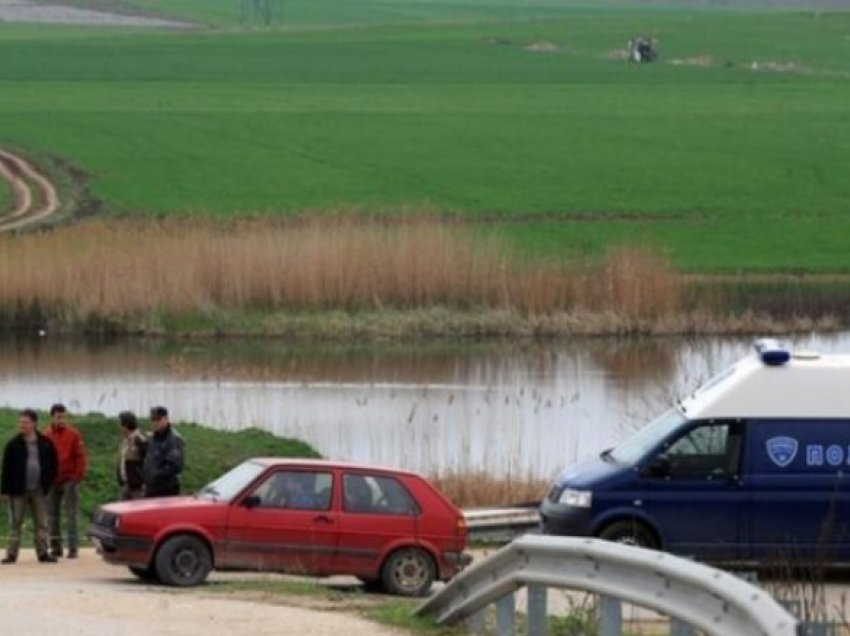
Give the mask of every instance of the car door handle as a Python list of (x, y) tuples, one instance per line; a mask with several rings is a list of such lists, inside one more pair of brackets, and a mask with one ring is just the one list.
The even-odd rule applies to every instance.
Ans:
[(313, 518), (313, 522), (320, 523), (333, 524), (334, 522), (332, 518), (326, 515), (320, 515)]

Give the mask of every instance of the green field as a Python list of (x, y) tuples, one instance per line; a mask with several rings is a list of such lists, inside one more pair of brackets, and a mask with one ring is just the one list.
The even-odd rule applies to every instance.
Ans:
[[(436, 2), (432, 1), (285, 0), (281, 24), (269, 30), (239, 26), (240, 3), (220, 0), (137, 0), (133, 5), (211, 24), (211, 28), (177, 32), (4, 25), (0, 30), (0, 140), (39, 156), (61, 156), (89, 173), (92, 191), (114, 215), (198, 214), (220, 216), (317, 210), (423, 210), (460, 213), (482, 220), (531, 255), (564, 258), (597, 253), (612, 244), (633, 243), (661, 248), (683, 269), (738, 270), (782, 269), (849, 270), (850, 262), (850, 12), (687, 9), (528, 0)], [(652, 33), (661, 40), (662, 62), (639, 67), (612, 57), (636, 33)]]

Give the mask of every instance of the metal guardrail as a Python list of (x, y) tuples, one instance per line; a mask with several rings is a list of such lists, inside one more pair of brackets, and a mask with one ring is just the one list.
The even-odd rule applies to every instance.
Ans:
[(595, 539), (528, 535), (514, 541), (482, 562), (475, 564), (418, 607), (416, 614), (435, 616), (439, 624), (455, 624), (465, 619), (480, 617), (483, 609), (495, 602), (497, 633), (514, 635), (515, 590), (528, 586), (527, 633), (531, 636), (547, 633), (546, 588), (582, 590), (602, 595), (599, 636), (622, 634), (620, 600), (670, 616), (672, 634), (693, 634), (696, 628), (711, 636), (796, 636), (797, 620), (766, 592), (728, 573), (664, 553)]
[(470, 541), (479, 542), (506, 543), (528, 532), (536, 532), (540, 524), (538, 508), (534, 507), (487, 508), (465, 509), (463, 513), (467, 523)]

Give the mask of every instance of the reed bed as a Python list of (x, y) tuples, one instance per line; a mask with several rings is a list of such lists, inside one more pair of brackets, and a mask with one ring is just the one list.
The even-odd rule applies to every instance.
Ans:
[(94, 317), (109, 321), (156, 312), (187, 314), (219, 311), (424, 309), (438, 307), (466, 310), (483, 308), (513, 311), (528, 317), (566, 311), (608, 313), (631, 319), (653, 319), (676, 311), (681, 301), (679, 278), (665, 258), (632, 248), (613, 249), (595, 263), (573, 264), (528, 261), (511, 253), (500, 242), (459, 223), (428, 219), (403, 220), (314, 218), (293, 222), (254, 221), (223, 224), (182, 221), (92, 222), (45, 232), (0, 238), (0, 309), (6, 318), (41, 316), (79, 320)]
[(494, 506), (517, 506), (537, 504), (543, 499), (551, 483), (545, 480), (531, 476), (497, 476), (482, 472), (446, 472), (433, 475), (428, 479), (455, 504), (463, 508)]

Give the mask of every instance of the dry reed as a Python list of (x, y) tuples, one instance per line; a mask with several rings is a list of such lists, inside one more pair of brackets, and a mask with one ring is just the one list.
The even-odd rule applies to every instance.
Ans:
[(474, 235), (465, 225), (432, 219), (380, 220), (311, 218), (288, 223), (264, 221), (219, 224), (182, 221), (92, 222), (46, 232), (0, 237), (0, 311), (8, 319), (35, 315), (78, 320), (94, 316), (108, 321), (158, 312), (185, 314), (217, 311), (411, 309), (446, 307), (465, 310), (482, 308), (510, 310), (528, 316), (567, 311), (612, 313), (623, 319), (646, 320), (674, 312), (680, 306), (679, 278), (663, 257), (628, 248), (612, 250), (597, 263), (582, 266), (523, 261), (512, 256), (498, 241)]
[(509, 476), (501, 477), (482, 472), (460, 473), (449, 472), (432, 476), (428, 479), (456, 505), (462, 508), (494, 506), (538, 504), (545, 495), (550, 482), (538, 478)]

